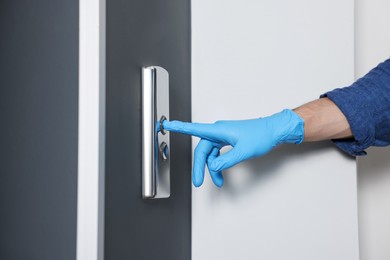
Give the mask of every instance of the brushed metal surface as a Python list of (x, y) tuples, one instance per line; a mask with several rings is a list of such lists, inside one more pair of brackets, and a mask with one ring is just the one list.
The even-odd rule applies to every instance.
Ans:
[[(148, 66), (142, 68), (142, 154), (142, 197), (146, 199), (159, 198), (168, 198), (170, 195), (170, 159), (169, 152), (170, 136), (169, 132), (165, 132), (160, 125), (160, 122), (169, 118), (169, 74), (164, 68), (157, 66)], [(162, 143), (165, 148), (160, 150)]]

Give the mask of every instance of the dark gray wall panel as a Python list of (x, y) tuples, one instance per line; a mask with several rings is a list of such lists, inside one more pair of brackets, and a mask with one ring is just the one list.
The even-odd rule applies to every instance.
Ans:
[(78, 90), (78, 0), (44, 0), (26, 1), (0, 0), (0, 182), (0, 259), (57, 259), (75, 259), (76, 251), (77, 166)]
[(191, 120), (190, 72), (190, 0), (107, 0), (107, 56), (106, 151), (105, 250), (105, 257), (110, 260), (127, 259), (147, 260), (154, 259), (181, 260), (191, 259), (191, 142), (190, 137), (171, 134), (171, 197), (167, 199), (145, 201), (141, 199), (141, 65), (159, 65), (168, 70), (170, 77), (170, 103), (171, 119)]

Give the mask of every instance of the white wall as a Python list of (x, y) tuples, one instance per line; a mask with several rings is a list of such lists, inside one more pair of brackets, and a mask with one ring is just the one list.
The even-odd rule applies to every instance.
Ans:
[[(354, 0), (331, 0), (325, 1), (299, 0), (295, 1), (251, 0), (194, 0), (192, 4), (192, 100), (193, 122), (212, 122), (219, 119), (244, 119), (269, 115), (285, 108), (293, 108), (305, 102), (316, 98), (325, 91), (352, 83), (354, 78)], [(358, 260), (356, 161), (345, 156), (329, 143), (293, 145), (281, 147), (264, 157), (244, 163), (224, 173), (226, 183), (222, 189), (214, 187), (208, 175), (202, 188), (193, 188), (192, 209), (192, 260), (224, 259), (309, 260)], [(194, 139), (194, 147), (198, 140)]]
[(77, 218), (77, 260), (102, 260), (104, 257), (104, 212), (105, 162), (105, 95), (106, 91), (105, 80), (105, 52), (106, 48), (105, 41), (105, 29), (106, 0), (79, 0), (79, 100), (78, 159)]
[[(389, 247), (390, 235), (390, 148), (372, 148), (368, 150), (368, 156), (359, 158), (358, 161), (358, 186), (360, 250), (361, 260), (386, 260), (390, 259), (390, 247)], [(356, 0), (356, 36), (355, 40), (356, 46), (356, 78), (361, 77), (380, 62), (390, 57), (390, 35), (389, 31), (390, 19), (389, 13), (390, 9), (390, 1), (386, 0)]]

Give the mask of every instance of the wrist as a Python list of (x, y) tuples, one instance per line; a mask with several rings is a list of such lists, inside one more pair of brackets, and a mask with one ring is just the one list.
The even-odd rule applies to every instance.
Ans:
[(290, 143), (299, 144), (303, 142), (304, 138), (304, 121), (302, 117), (291, 109), (285, 109), (274, 115), (276, 115), (282, 123), (282, 130), (279, 134), (279, 140), (278, 144), (285, 143)]
[(347, 138), (352, 137), (352, 133), (348, 122), (346, 118), (339, 108), (329, 99), (325, 97), (308, 103), (301, 106), (293, 110), (298, 114), (303, 120), (305, 122), (304, 133), (304, 137), (305, 141), (316, 141), (332, 139)]

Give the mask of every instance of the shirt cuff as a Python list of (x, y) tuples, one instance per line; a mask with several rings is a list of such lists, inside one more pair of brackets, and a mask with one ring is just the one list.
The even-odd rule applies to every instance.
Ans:
[(328, 97), (331, 101), (335, 103), (345, 116), (350, 126), (353, 138), (337, 139), (332, 139), (332, 142), (339, 148), (351, 156), (362, 156), (367, 154), (364, 150), (374, 144), (375, 140), (375, 129), (372, 122), (372, 115), (370, 115), (371, 108), (366, 107), (370, 104), (363, 104), (357, 101), (362, 101), (361, 98), (357, 97), (356, 92), (350, 91), (353, 89), (347, 88), (339, 88), (321, 95), (320, 98)]

